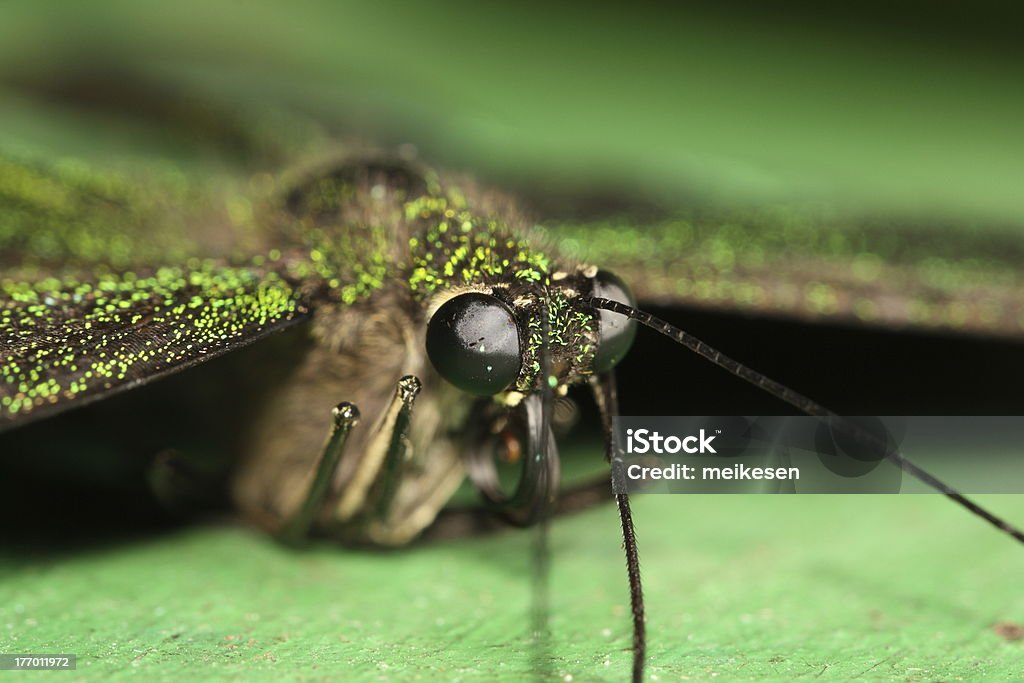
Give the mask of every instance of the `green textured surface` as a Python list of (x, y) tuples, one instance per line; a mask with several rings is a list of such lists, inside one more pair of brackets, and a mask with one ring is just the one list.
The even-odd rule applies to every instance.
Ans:
[[(33, 680), (516, 680), (534, 671), (528, 638), (530, 532), (515, 532), (382, 554), (321, 548), (297, 554), (245, 528), (210, 526), (68, 554), (4, 552), (0, 557), (0, 651), (65, 651), (79, 654), (78, 672), (32, 674)], [(1024, 621), (1020, 549), (937, 496), (762, 497), (712, 496), (647, 496), (636, 503), (648, 602), (651, 655), (648, 680), (777, 680), (800, 677), (828, 680), (1019, 680), (1024, 643), (1002, 640), (990, 627), (999, 620)], [(626, 592), (613, 506), (605, 506), (554, 524), (550, 649), (554, 680), (624, 680), (629, 666)], [(989, 496), (987, 502), (1012, 517), (1024, 517), (1024, 500)]]

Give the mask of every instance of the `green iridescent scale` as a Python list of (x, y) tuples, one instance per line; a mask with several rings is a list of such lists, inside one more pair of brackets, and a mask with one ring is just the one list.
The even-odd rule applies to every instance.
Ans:
[[(0, 162), (0, 417), (0, 428), (147, 381), (209, 359), (301, 320), (321, 305), (372, 305), (374, 295), (390, 285), (409, 289), (414, 300), (424, 302), (441, 290), (459, 285), (548, 284), (549, 259), (495, 222), (472, 214), (458, 194), (433, 193), (401, 204), (408, 244), (395, 245), (396, 227), (386, 221), (344, 224), (319, 221), (316, 214), (350, 199), (344, 186), (318, 188), (313, 212), (303, 216), (259, 206), (280, 189), (263, 177), (258, 192), (215, 192), (171, 171), (132, 181), (67, 163), (45, 168), (3, 158)], [(565, 312), (552, 311), (559, 336)]]
[(471, 285), (495, 285), (521, 282), (548, 284), (550, 262), (545, 254), (530, 247), (528, 241), (504, 231), (494, 220), (480, 218), (452, 198), (428, 196), (409, 202), (406, 207), (407, 220), (422, 222), (424, 229), (409, 240), (411, 265), (408, 283), (417, 298), (424, 299), (443, 289)]
[(294, 287), (274, 271), (232, 267), (207, 262), (160, 268), (150, 274), (112, 274), (90, 280), (48, 278), (32, 284), (4, 279), (0, 284), (0, 382), (0, 411), (10, 420), (67, 400), (86, 398), (120, 388), (126, 388), (213, 357), (297, 320), (303, 312)]
[(0, 159), (0, 406), (0, 427), (113, 391), (135, 385), (213, 357), (299, 319), (303, 313), (295, 287), (268, 258), (200, 257), (211, 246), (195, 236), (212, 236), (225, 220), (214, 210), (213, 196), (174, 171), (156, 170), (130, 180), (122, 175), (93, 171), (75, 163), (64, 162), (44, 167), (20, 160)]

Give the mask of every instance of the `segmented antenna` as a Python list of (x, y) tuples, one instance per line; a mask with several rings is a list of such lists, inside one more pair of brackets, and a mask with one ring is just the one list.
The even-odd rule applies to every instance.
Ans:
[[(620, 519), (630, 593), (630, 599), (633, 627), (633, 648), (632, 683), (642, 683), (646, 657), (646, 636), (645, 611), (635, 528), (633, 523), (628, 493), (615, 493), (615, 498)], [(615, 447), (613, 419), (618, 413), (617, 390), (614, 373), (610, 371), (592, 378), (592, 386), (601, 416), (607, 457), (612, 469), (611, 476), (613, 481), (624, 481), (622, 457)]]
[(969, 499), (950, 486), (908, 460), (895, 448), (888, 448), (875, 437), (853, 422), (837, 414), (818, 403), (723, 354), (692, 335), (652, 315), (616, 301), (597, 297), (583, 297), (581, 302), (587, 305), (621, 314), (661, 333), (732, 374), (749, 382), (808, 415), (828, 418), (834, 426), (864, 444), (883, 448), (886, 458), (898, 465), (901, 469), (944, 495), (1018, 541), (1024, 544), (1024, 532)]

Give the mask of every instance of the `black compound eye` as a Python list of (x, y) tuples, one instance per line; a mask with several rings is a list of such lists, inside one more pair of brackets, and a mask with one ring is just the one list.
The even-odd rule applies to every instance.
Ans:
[(428, 323), (426, 339), (427, 354), (438, 373), (449, 382), (463, 390), (476, 395), (494, 395), (508, 388), (518, 377), (521, 365), (519, 332), (513, 312), (508, 306), (494, 297), (483, 293), (466, 293), (454, 297), (442, 305), (434, 314)]
[[(593, 364), (594, 373), (606, 372), (618, 364), (630, 349), (636, 334), (636, 322), (620, 314), (599, 309), (599, 341)], [(615, 275), (607, 271), (599, 271), (594, 278), (593, 289), (593, 296), (615, 301), (635, 307), (636, 303), (627, 285)]]

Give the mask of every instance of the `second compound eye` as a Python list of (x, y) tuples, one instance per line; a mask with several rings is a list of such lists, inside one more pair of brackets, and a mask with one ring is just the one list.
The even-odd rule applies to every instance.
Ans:
[(453, 297), (437, 310), (428, 323), (426, 339), (426, 350), (432, 364), (443, 378), (463, 390), (476, 395), (494, 395), (508, 388), (518, 377), (521, 366), (519, 331), (513, 312), (508, 306), (491, 295), (472, 292)]
[[(632, 346), (636, 333), (636, 322), (616, 312), (599, 310), (599, 340), (594, 362), (594, 371), (600, 373), (609, 371), (619, 363)], [(601, 269), (594, 278), (593, 291), (594, 296), (604, 298), (634, 307), (636, 303), (627, 285), (617, 275)]]

